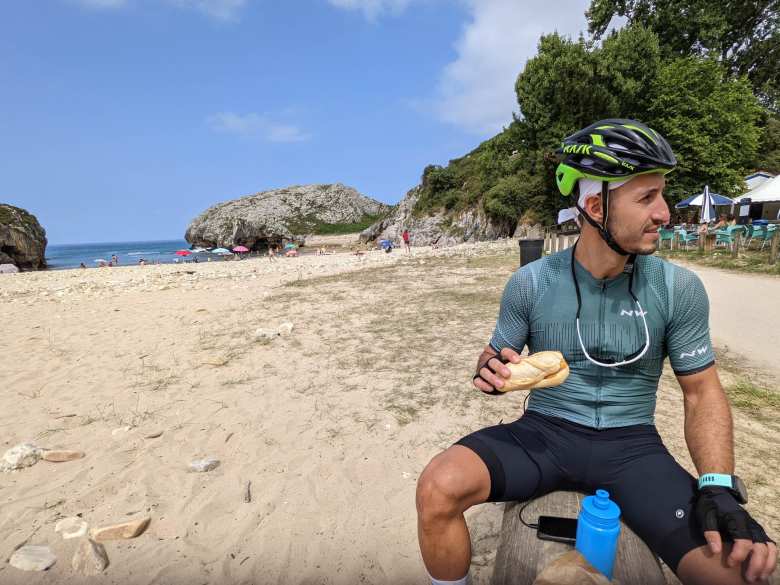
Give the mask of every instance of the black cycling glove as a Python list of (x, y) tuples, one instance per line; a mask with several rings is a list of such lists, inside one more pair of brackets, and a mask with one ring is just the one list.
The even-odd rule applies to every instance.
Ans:
[(695, 514), (702, 531), (717, 531), (721, 533), (725, 540), (746, 539), (758, 543), (774, 542), (769, 538), (764, 530), (740, 505), (736, 499), (727, 488), (718, 486), (703, 487), (699, 492), (695, 507)]
[(498, 359), (502, 363), (506, 364), (509, 360), (503, 358), (500, 354), (495, 354), (497, 355), (491, 357), (481, 366), (476, 374), (472, 377), (472, 382), (478, 378), (482, 380), (492, 388), (492, 391), (488, 392), (482, 391), (483, 393), (491, 395), (500, 395), (504, 394), (504, 393), (496, 389), (491, 383), (481, 376), (480, 372), (483, 367), (489, 369), (493, 374), (498, 374), (489, 364), (492, 359)]

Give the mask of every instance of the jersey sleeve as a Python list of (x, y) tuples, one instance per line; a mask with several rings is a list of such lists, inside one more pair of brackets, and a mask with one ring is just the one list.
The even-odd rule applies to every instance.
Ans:
[(497, 322), (489, 345), (498, 353), (505, 348), (510, 347), (519, 353), (523, 350), (528, 338), (534, 287), (533, 273), (526, 269), (521, 269), (514, 273), (506, 285), (503, 293)]
[(676, 266), (672, 291), (674, 298), (673, 308), (667, 334), (667, 349), (672, 367), (676, 375), (690, 375), (704, 370), (714, 364), (715, 358), (710, 337), (709, 324), (709, 300), (703, 284), (697, 275), (688, 270)]

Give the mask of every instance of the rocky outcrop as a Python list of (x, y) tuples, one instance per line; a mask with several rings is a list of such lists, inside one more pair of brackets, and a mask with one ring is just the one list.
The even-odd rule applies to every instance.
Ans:
[(382, 239), (388, 239), (399, 242), (404, 229), (409, 229), (411, 245), (416, 246), (435, 244), (442, 246), (447, 246), (469, 241), (479, 241), (492, 240), (513, 235), (516, 226), (492, 221), (478, 205), (458, 212), (439, 211), (429, 215), (415, 216), (413, 209), (420, 195), (422, 186), (418, 186), (408, 191), (406, 195), (386, 217), (372, 225), (360, 234), (360, 240), (366, 242)]
[(208, 209), (192, 221), (185, 234), (185, 239), (193, 245), (207, 247), (229, 247), (242, 245), (254, 250), (264, 249), (269, 243), (277, 243), (283, 240), (297, 240), (303, 242), (304, 235), (316, 232), (323, 224), (350, 224), (365, 221), (368, 217), (380, 215), (388, 210), (388, 206), (361, 194), (353, 188), (337, 183), (304, 185), (266, 191), (218, 204)]
[(47, 242), (45, 231), (36, 218), (26, 210), (5, 204), (0, 204), (0, 264), (13, 264), (21, 270), (38, 270), (46, 268), (45, 253)]

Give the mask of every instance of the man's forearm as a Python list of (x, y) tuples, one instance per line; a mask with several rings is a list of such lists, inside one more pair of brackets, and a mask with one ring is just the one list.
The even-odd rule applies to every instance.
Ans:
[(685, 437), (691, 457), (700, 475), (706, 473), (717, 473), (734, 474), (733, 425), (729, 403), (719, 382), (690, 396), (686, 394), (684, 403), (685, 415)]

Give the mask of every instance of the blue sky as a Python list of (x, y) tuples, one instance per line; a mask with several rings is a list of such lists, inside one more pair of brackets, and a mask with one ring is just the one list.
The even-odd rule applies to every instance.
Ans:
[(0, 201), (26, 208), (41, 220), (51, 244), (181, 238), (190, 220), (213, 203), (254, 192), (293, 184), (342, 182), (386, 203), (395, 203), (419, 181), (423, 167), (461, 156), (508, 123), (516, 106), (513, 89), (515, 77), (534, 50), (540, 33), (555, 31), (575, 35), (585, 27), (586, 0), (567, 0), (553, 3), (537, 0), (8, 0), (0, 10)]

